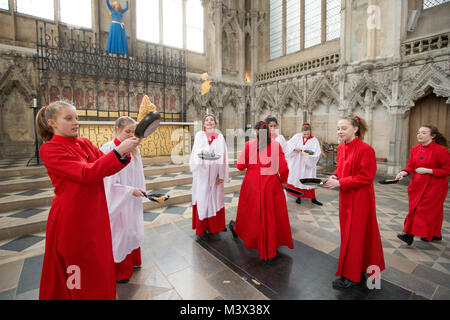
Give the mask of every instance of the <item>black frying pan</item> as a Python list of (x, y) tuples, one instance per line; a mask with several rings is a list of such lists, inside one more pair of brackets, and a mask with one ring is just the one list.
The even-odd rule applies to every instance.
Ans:
[(377, 181), (381, 184), (395, 184), (399, 182), (399, 180), (393, 179), (384, 179), (386, 180)]
[(139, 123), (136, 128), (135, 132), (135, 136), (140, 139), (146, 138), (150, 135), (156, 130), (159, 125), (161, 121), (161, 117), (158, 111), (155, 110), (155, 111), (148, 113)]
[(283, 183), (282, 186), (288, 193), (294, 196), (299, 197), (303, 196), (305, 194), (293, 188), (288, 186), (288, 185)]
[(152, 194), (147, 194), (143, 192), (142, 194), (148, 199), (152, 201), (160, 203), (160, 204), (168, 200), (170, 197), (169, 195), (159, 194), (158, 193)]
[(327, 182), (317, 178), (303, 178), (305, 179), (300, 179), (300, 182), (305, 185), (312, 186), (321, 186), (325, 184)]

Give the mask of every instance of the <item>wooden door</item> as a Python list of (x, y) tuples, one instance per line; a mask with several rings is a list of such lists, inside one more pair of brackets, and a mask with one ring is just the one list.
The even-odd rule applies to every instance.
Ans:
[(418, 143), (417, 140), (417, 132), (421, 125), (429, 124), (437, 127), (444, 136), (448, 139), (450, 138), (450, 116), (449, 105), (446, 104), (446, 98), (442, 97), (438, 97), (433, 93), (432, 93), (418, 100), (415, 105), (411, 110), (409, 128), (409, 150)]

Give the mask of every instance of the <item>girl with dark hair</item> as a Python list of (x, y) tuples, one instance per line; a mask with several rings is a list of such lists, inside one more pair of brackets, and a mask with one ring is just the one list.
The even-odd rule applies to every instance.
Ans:
[(369, 267), (376, 266), (379, 272), (385, 270), (385, 265), (382, 244), (376, 217), (376, 208), (373, 182), (375, 178), (377, 169), (375, 153), (372, 147), (362, 141), (367, 129), (366, 122), (357, 116), (351, 116), (340, 119), (337, 126), (338, 135), (342, 143), (338, 146), (337, 155), (337, 169), (324, 186), (330, 189), (339, 187), (339, 217), (341, 236), (340, 253), (337, 274), (340, 278), (332, 282), (333, 288), (348, 288), (356, 285), (364, 280)]
[(293, 245), (285, 195), (283, 191), (282, 183), (286, 183), (289, 172), (283, 151), (279, 143), (271, 140), (268, 124), (261, 120), (255, 126), (257, 138), (247, 142), (237, 161), (236, 167), (241, 171), (247, 169), (240, 191), (236, 221), (230, 221), (229, 227), (234, 237), (242, 238), (247, 248), (256, 249), (261, 259), (267, 261), (276, 257), (278, 247), (287, 246), (293, 250)]
[(105, 155), (86, 138), (78, 138), (79, 123), (75, 107), (67, 102), (57, 101), (39, 111), (36, 118), (37, 133), (45, 143), (40, 147), (40, 156), (54, 187), (54, 196), (47, 221), (45, 251), (41, 277), (39, 298), (43, 300), (81, 299), (95, 300), (116, 299), (115, 269), (108, 209), (105, 193), (103, 178), (115, 174), (126, 166), (129, 162), (127, 155), (138, 146), (139, 140), (132, 138), (126, 140)]
[[(115, 267), (116, 281), (122, 283), (127, 282), (132, 275), (134, 267), (141, 265), (141, 253), (140, 248), (144, 242), (143, 198), (146, 187), (142, 161), (139, 150), (135, 149), (131, 154), (131, 160), (129, 165), (116, 174), (104, 178), (105, 191), (109, 211)], [(101, 151), (107, 153), (114, 149), (127, 139), (134, 137), (136, 126), (136, 121), (128, 116), (122, 116), (115, 121), (115, 131), (116, 135), (115, 139), (102, 146)]]
[(289, 187), (296, 189), (305, 195), (296, 198), (296, 203), (301, 204), (301, 197), (311, 199), (313, 204), (321, 206), (323, 204), (316, 199), (315, 188), (316, 187), (303, 185), (300, 181), (300, 179), (307, 178), (316, 178), (317, 164), (320, 158), (321, 152), (320, 144), (317, 138), (311, 135), (311, 125), (308, 123), (304, 123), (302, 127), (302, 132), (295, 135), (288, 141), (286, 151), (286, 156), (289, 169), (289, 176), (288, 181)]
[(269, 116), (268, 115), (264, 121), (265, 122), (266, 122), (269, 128), (270, 132), (270, 136), (272, 140), (279, 142), (281, 146), (284, 153), (286, 153), (286, 151), (287, 143), (283, 135), (277, 133), (278, 123), (277, 118), (270, 115)]
[(411, 149), (408, 165), (403, 170), (397, 174), (396, 179), (401, 180), (408, 175), (413, 175), (408, 188), (409, 204), (409, 211), (404, 223), (403, 233), (397, 235), (399, 239), (411, 245), (415, 236), (419, 236), (423, 241), (442, 240), (441, 232), (443, 219), (443, 204), (446, 198), (448, 190), (448, 177), (450, 174), (450, 154), (447, 148), (447, 140), (439, 131), (436, 127), (429, 125), (422, 125), (417, 132), (417, 139), (419, 143)]
[[(225, 220), (225, 207), (224, 184), (229, 181), (227, 149), (226, 142), (222, 134), (216, 130), (217, 124), (217, 120), (215, 116), (211, 114), (206, 114), (203, 119), (203, 123), (204, 131), (200, 131), (196, 133), (190, 159), (190, 168), (193, 176), (192, 189), (192, 229), (196, 229), (196, 235), (201, 236), (206, 232), (211, 234), (226, 231)], [(212, 153), (222, 156), (216, 160), (205, 160), (198, 157), (199, 153)]]

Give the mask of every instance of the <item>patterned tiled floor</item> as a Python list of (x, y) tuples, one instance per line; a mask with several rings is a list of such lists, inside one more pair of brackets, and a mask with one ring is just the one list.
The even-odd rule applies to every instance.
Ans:
[[(268, 298), (258, 290), (257, 286), (239, 276), (197, 243), (197, 239), (191, 227), (191, 207), (189, 203), (144, 211), (145, 229), (145, 242), (142, 248), (143, 266), (135, 272), (129, 283), (117, 285), (117, 294), (119, 299), (265, 299)], [(416, 238), (412, 246), (408, 246), (396, 238), (397, 233), (402, 231), (404, 219), (408, 210), (407, 183), (385, 186), (375, 183), (378, 222), (382, 239), (387, 268), (382, 274), (382, 278), (429, 299), (450, 299), (450, 196), (447, 197), (444, 209), (444, 219), (442, 231), (443, 240), (428, 243)], [(0, 241), (0, 299), (36, 299), (38, 295), (39, 282), (45, 242), (45, 233), (37, 233), (15, 239)], [(292, 232), (294, 239), (334, 257), (338, 257), (340, 237), (338, 211), (338, 191), (321, 188), (317, 190), (317, 198), (325, 204), (321, 207), (313, 205), (310, 200), (305, 199), (300, 206), (290, 195), (287, 200)], [(47, 213), (44, 209), (37, 208), (0, 215), (0, 223), (20, 219), (32, 219)], [(225, 196), (227, 221), (235, 218), (239, 195), (239, 191)], [(189, 191), (190, 184), (152, 191), (173, 194)], [(169, 178), (179, 178), (189, 174), (185, 173), (171, 174)], [(234, 177), (236, 182), (244, 177)]]

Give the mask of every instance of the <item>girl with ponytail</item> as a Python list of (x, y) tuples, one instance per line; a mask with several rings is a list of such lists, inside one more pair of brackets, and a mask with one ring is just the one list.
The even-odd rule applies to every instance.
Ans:
[[(116, 299), (116, 294), (113, 251), (108, 211), (103, 182), (104, 177), (112, 175), (124, 168), (130, 160), (126, 157), (140, 142), (136, 139), (128, 139), (109, 153), (104, 154), (86, 138), (78, 138), (79, 123), (75, 106), (63, 101), (56, 101), (38, 111), (36, 119), (37, 133), (44, 142), (40, 149), (41, 158), (54, 187), (54, 196), (47, 222), (45, 251), (41, 277), (39, 298), (43, 300)], [(68, 285), (67, 277), (74, 272), (77, 280), (73, 285)]]
[(447, 148), (447, 140), (434, 125), (422, 125), (417, 132), (417, 139), (419, 143), (411, 149), (408, 165), (403, 170), (397, 174), (396, 179), (401, 180), (408, 175), (412, 175), (411, 181), (408, 188), (409, 206), (409, 211), (404, 224), (403, 233), (397, 235), (399, 239), (411, 245), (415, 236), (419, 236), (424, 241), (433, 241), (442, 239), (441, 231), (443, 219), (443, 207), (448, 191), (448, 177), (450, 174), (450, 154)]
[(267, 261), (276, 257), (278, 247), (287, 246), (293, 250), (293, 244), (285, 196), (282, 184), (287, 182), (289, 171), (281, 145), (276, 141), (271, 140), (268, 124), (264, 121), (260, 121), (254, 126), (257, 138), (247, 142), (237, 161), (236, 167), (242, 171), (247, 169), (241, 188), (236, 218), (235, 222), (231, 220), (229, 227), (234, 237), (241, 237), (247, 248), (256, 249), (262, 260)]
[(338, 267), (336, 275), (341, 277), (332, 282), (333, 289), (345, 289), (356, 286), (361, 282), (364, 282), (368, 271), (368, 267), (377, 266), (380, 272), (385, 269), (384, 255), (376, 215), (376, 209), (374, 187), (373, 182), (376, 176), (377, 168), (375, 153), (372, 147), (362, 141), (367, 130), (367, 125), (364, 119), (357, 116), (342, 117), (338, 122), (337, 127), (338, 138), (343, 142), (338, 146), (337, 155), (337, 168), (334, 173), (327, 181), (324, 186), (330, 189), (339, 187), (339, 219), (341, 235), (341, 240)]

